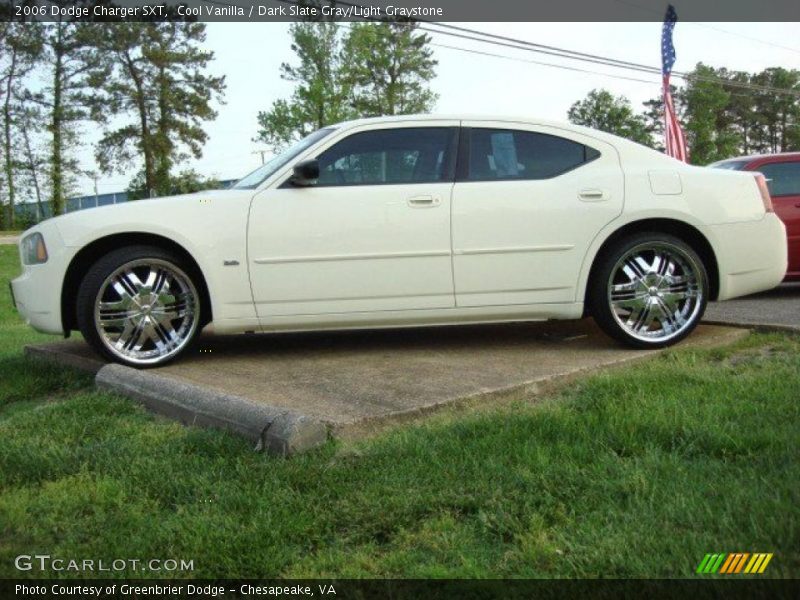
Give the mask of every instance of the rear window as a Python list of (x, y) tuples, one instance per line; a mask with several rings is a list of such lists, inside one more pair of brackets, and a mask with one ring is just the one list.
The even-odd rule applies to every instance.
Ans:
[(546, 179), (554, 177), (578, 167), (599, 157), (600, 153), (594, 149), (568, 139), (546, 134), (513, 130), (474, 128), (471, 131), (471, 138), (467, 179), (473, 181)]

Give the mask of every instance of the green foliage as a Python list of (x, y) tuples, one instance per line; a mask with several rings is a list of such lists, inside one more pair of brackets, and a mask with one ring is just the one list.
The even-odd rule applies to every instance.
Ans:
[(357, 113), (362, 117), (403, 114), (424, 113), (432, 110), (438, 96), (427, 87), (435, 76), (436, 61), (429, 45), (431, 39), (429, 35), (417, 31), (417, 24), (409, 22), (384, 22), (380, 23), (353, 23), (344, 44), (344, 53), (348, 58), (343, 67), (343, 78), (351, 85), (352, 103)]
[(345, 58), (342, 52), (338, 25), (330, 22), (304, 22), (291, 24), (290, 31), (292, 42), (291, 49), (298, 56), (299, 64), (282, 63), (281, 78), (294, 83), (295, 88), (290, 99), (276, 100), (270, 110), (258, 112), (259, 131), (254, 141), (262, 141), (277, 150), (296, 139), (301, 138), (326, 125), (357, 116), (349, 103), (350, 87), (341, 75)]
[[(164, 195), (170, 195), (187, 194), (205, 190), (220, 189), (219, 181), (215, 178), (206, 178), (192, 169), (185, 169), (174, 175), (170, 175)], [(130, 181), (127, 191), (128, 195), (128, 200), (137, 200), (150, 197), (145, 181), (144, 171), (139, 171), (135, 177)]]
[[(54, 216), (63, 213), (66, 199), (74, 183), (74, 177), (81, 172), (75, 151), (82, 144), (78, 128), (92, 118), (97, 106), (104, 102), (101, 84), (106, 80), (108, 73), (96, 45), (99, 33), (99, 25), (85, 22), (58, 21), (46, 25), (44, 33), (44, 50), (40, 67), (46, 72), (45, 78), (47, 83), (32, 97), (42, 108), (50, 137), (48, 173), (52, 210)], [(66, 2), (55, 2), (66, 6)]]
[(652, 134), (643, 115), (635, 114), (628, 99), (622, 96), (615, 97), (608, 90), (595, 90), (590, 92), (585, 99), (574, 103), (568, 111), (568, 118), (573, 123), (593, 128), (626, 138), (651, 147), (654, 145)]
[(296, 54), (300, 64), (283, 63), (280, 76), (296, 85), (290, 98), (277, 100), (269, 110), (258, 113), (259, 130), (255, 140), (263, 142), (276, 150), (326, 125), (353, 118), (390, 114), (402, 114), (431, 111), (437, 96), (426, 87), (434, 76), (435, 61), (429, 46), (430, 36), (417, 33), (414, 24), (386, 23), (354, 23), (344, 40), (336, 23), (324, 22), (304, 22), (291, 25), (292, 49)]
[(7, 211), (0, 205), (0, 229), (14, 227), (16, 197), (20, 184), (22, 165), (15, 147), (20, 143), (20, 128), (27, 126), (30, 110), (30, 95), (25, 86), (25, 79), (41, 58), (43, 38), (43, 27), (36, 23), (8, 23), (0, 23), (0, 119), (2, 123), (2, 141), (0, 155), (2, 157), (6, 205)]
[(104, 54), (111, 77), (102, 85), (108, 96), (108, 102), (100, 109), (104, 116), (131, 116), (129, 122), (105, 133), (97, 148), (96, 157), (101, 168), (107, 172), (124, 169), (137, 159), (142, 159), (146, 190), (151, 190), (157, 195), (169, 194), (173, 185), (171, 170), (174, 165), (190, 157), (200, 158), (207, 136), (202, 123), (216, 118), (217, 112), (210, 107), (213, 100), (220, 100), (225, 88), (224, 77), (209, 76), (205, 71), (215, 55), (200, 48), (205, 40), (205, 23), (132, 23), (105, 25), (98, 43)]
[[(677, 89), (673, 87), (673, 98), (687, 136), (690, 152), (690, 159), (693, 164), (704, 164), (739, 155), (800, 151), (800, 71), (774, 67), (758, 73), (752, 73), (715, 68), (699, 63), (691, 73), (685, 86)], [(646, 109), (644, 115), (649, 127), (659, 138), (663, 136), (663, 105), (660, 97), (644, 102)], [(743, 85), (755, 85), (793, 91), (795, 95), (739, 87)]]
[(714, 69), (701, 64), (697, 65), (693, 73), (694, 77), (690, 78), (682, 96), (685, 107), (685, 131), (690, 150), (690, 157), (693, 164), (703, 165), (736, 155), (738, 148), (738, 140), (736, 135), (728, 126), (729, 122), (726, 110), (729, 104), (731, 96), (720, 81), (708, 81), (717, 77)]

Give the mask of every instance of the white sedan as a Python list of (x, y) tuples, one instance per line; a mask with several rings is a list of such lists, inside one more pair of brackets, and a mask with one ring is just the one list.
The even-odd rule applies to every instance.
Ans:
[(11, 284), (18, 312), (37, 330), (67, 336), (75, 329), (104, 357), (137, 367), (161, 365), (185, 351), (201, 328), (212, 321), (216, 333), (387, 327), (580, 318), (589, 313), (608, 334), (636, 348), (658, 348), (678, 341), (694, 330), (709, 300), (723, 300), (771, 288), (781, 282), (787, 267), (785, 228), (775, 213), (762, 176), (693, 167), (626, 140), (586, 128), (531, 119), (415, 116), (353, 121), (319, 129), (237, 183), (231, 189), (134, 202), (77, 212), (47, 220), (27, 231), (19, 244), (24, 273)]

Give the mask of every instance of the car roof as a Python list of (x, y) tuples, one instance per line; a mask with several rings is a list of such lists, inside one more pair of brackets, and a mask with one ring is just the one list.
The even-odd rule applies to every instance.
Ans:
[(644, 151), (664, 157), (664, 155), (652, 149), (627, 139), (596, 129), (574, 124), (566, 121), (549, 120), (528, 116), (472, 114), (437, 114), (419, 114), (371, 117), (352, 120), (326, 126), (330, 128), (343, 130), (362, 125), (374, 125), (411, 122), (434, 121), (485, 121), (537, 125), (570, 131), (588, 136), (614, 145), (617, 149), (626, 148), (630, 151)]
[(778, 159), (790, 159), (795, 158), (800, 159), (800, 152), (787, 152), (785, 153), (771, 153), (755, 154), (730, 158), (719, 161), (714, 164), (721, 164), (735, 162), (752, 162), (775, 158)]

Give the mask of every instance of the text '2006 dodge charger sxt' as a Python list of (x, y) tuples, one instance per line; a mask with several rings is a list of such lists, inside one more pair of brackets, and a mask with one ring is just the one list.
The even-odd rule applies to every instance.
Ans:
[(683, 339), (697, 325), (709, 300), (723, 300), (773, 287), (783, 279), (787, 264), (785, 227), (775, 215), (763, 176), (689, 166), (632, 142), (586, 128), (527, 119), (415, 116), (358, 120), (328, 127), (312, 133), (227, 190), (132, 202), (65, 215), (45, 221), (25, 233), (19, 245), (24, 273), (11, 284), (18, 310), (36, 330), (67, 335), (80, 329), (87, 341), (108, 358), (134, 366), (158, 366), (182, 353), (203, 325), (213, 321), (216, 333), (404, 326), (578, 318), (589, 313), (609, 335), (638, 348), (657, 348)]

